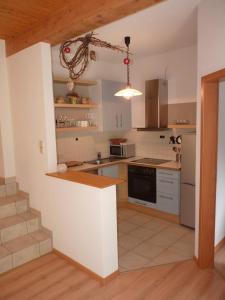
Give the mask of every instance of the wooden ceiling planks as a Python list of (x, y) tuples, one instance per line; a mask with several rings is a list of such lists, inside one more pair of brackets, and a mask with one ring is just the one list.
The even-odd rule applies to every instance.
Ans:
[(47, 19), (49, 15), (53, 13), (56, 10), (62, 8), (62, 1), (58, 0), (35, 0), (31, 1), (23, 0), (11, 0), (7, 1), (3, 0), (0, 0), (0, 38), (5, 39), (26, 31), (32, 26), (38, 25), (38, 23), (42, 21)]
[(47, 42), (53, 45), (60, 43), (67, 39), (80, 35), (114, 21), (161, 2), (165, 0), (76, 0), (66, 0), (68, 1), (50, 0), (45, 1), (39, 0), (32, 1), (22, 0), (14, 0), (8, 1), (0, 0), (0, 38), (6, 39), (7, 56), (13, 54), (38, 42)]

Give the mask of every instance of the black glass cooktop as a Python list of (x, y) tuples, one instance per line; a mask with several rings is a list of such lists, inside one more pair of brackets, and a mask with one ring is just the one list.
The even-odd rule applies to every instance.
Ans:
[(165, 163), (170, 162), (170, 160), (157, 159), (153, 158), (144, 158), (140, 159), (132, 161), (133, 162), (146, 164), (155, 165), (159, 165)]

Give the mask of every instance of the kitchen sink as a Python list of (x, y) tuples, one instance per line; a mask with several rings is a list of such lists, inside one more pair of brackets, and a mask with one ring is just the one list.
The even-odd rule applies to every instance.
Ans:
[(89, 161), (85, 162), (89, 164), (99, 165), (108, 163), (118, 161), (125, 159), (127, 158), (119, 157), (109, 157), (107, 158), (98, 159)]

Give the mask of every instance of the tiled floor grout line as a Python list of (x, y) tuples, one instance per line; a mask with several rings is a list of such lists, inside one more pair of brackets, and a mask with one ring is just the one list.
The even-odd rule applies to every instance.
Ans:
[[(155, 233), (150, 237), (146, 238), (146, 239), (141, 241), (140, 244), (137, 244), (137, 246), (135, 246), (135, 248), (139, 245), (143, 242), (148, 240), (149, 239), (150, 239), (157, 235), (164, 230), (170, 226), (169, 224), (168, 226), (159, 231)], [(138, 227), (134, 229), (136, 230), (140, 228), (146, 229), (142, 227), (144, 226), (143, 225), (149, 223), (150, 222), (145, 222), (147, 223), (143, 223), (142, 225), (138, 225)], [(128, 235), (133, 231), (135, 230), (132, 230), (126, 233), (121, 232), (124, 234), (122, 235)], [(132, 222), (131, 224), (133, 224)]]
[[(121, 247), (128, 251), (126, 251), (126, 254), (125, 252), (122, 256), (121, 254), (121, 257), (118, 257), (119, 259), (117, 260), (120, 260), (120, 258), (128, 253), (128, 252), (132, 252), (137, 254), (134, 250), (143, 243), (147, 241), (149, 239), (149, 240), (160, 233), (161, 232), (165, 229), (167, 228), (165, 228), (156, 233), (152, 236), (151, 237), (151, 238), (147, 238), (146, 240), (142, 240), (139, 245), (138, 243), (134, 248), (130, 249), (126, 249), (124, 247)], [(152, 259), (149, 258), (143, 255), (138, 253), (138, 255), (144, 258), (149, 260), (151, 262)], [(160, 256), (164, 251), (164, 250), (159, 254)], [(167, 229), (169, 227), (168, 225)], [(155, 258), (158, 256), (154, 257)]]
[[(134, 248), (130, 249), (125, 249), (127, 248), (121, 247), (128, 251), (125, 252), (127, 253), (124, 253), (121, 257), (124, 255), (125, 255), (129, 252), (133, 252), (136, 253), (133, 250), (139, 246), (143, 243), (147, 241), (148, 240), (149, 240), (157, 235), (164, 230), (170, 226), (168, 224), (168, 226), (159, 231), (152, 235), (152, 236), (140, 241), (141, 242), (137, 244)], [(139, 228), (143, 228), (143, 225), (146, 224), (150, 222), (151, 221), (144, 223), (142, 225), (138, 225), (138, 227), (134, 229), (136, 230), (137, 229)], [(150, 259), (140, 254), (137, 255), (139, 255), (146, 259), (146, 258), (150, 260)], [(125, 235), (129, 235), (129, 231), (128, 233), (125, 233)]]
[[(169, 228), (175, 227), (176, 225), (178, 226), (180, 224), (174, 224), (170, 223), (172, 224), (167, 224), (167, 226), (156, 232), (152, 235), (149, 237), (140, 240), (140, 243), (136, 244), (135, 247), (131, 248), (132, 249), (127, 249), (122, 246), (118, 245), (120, 247), (124, 250), (127, 251), (120, 256), (119, 255), (119, 260), (124, 256), (125, 256), (129, 253), (137, 254), (139, 256), (150, 261), (145, 265), (141, 267), (147, 267), (149, 263), (164, 253), (170, 248), (189, 234), (190, 234), (190, 232), (186, 232), (176, 239), (171, 244), (167, 246), (161, 248), (165, 248), (159, 254), (152, 258), (147, 257), (142, 254), (138, 253), (135, 252), (135, 249), (149, 240), (149, 241), (158, 235), (165, 230)], [(139, 213), (135, 213), (137, 214), (132, 214), (132, 216), (123, 218), (122, 219), (118, 218), (118, 228), (118, 232), (119, 234), (119, 223), (122, 222), (126, 222), (133, 225), (137, 226), (133, 229), (127, 232), (120, 232), (123, 234), (120, 237), (124, 235), (127, 236), (135, 238), (138, 240), (139, 239), (131, 234), (131, 233), (139, 229), (147, 229), (143, 227), (148, 223), (151, 223), (151, 220), (154, 221), (155, 219), (160, 221), (160, 218), (150, 217), (151, 219), (149, 221), (145, 222), (140, 225), (135, 224), (137, 223), (132, 223), (131, 219), (138, 215), (139, 215)], [(126, 268), (122, 266), (119, 263), (119, 267), (128, 271), (131, 270), (138, 269), (136, 268), (131, 268), (133, 269)], [(140, 214), (144, 215), (145, 214), (140, 213)], [(119, 239), (119, 235), (118, 234), (118, 239)]]
[[(189, 233), (187, 233), (183, 235), (172, 243), (172, 244), (167, 247), (165, 247), (165, 248), (160, 254), (155, 256), (154, 258), (150, 259), (150, 262), (155, 259), (159, 256), (165, 252), (171, 247), (184, 237), (184, 236), (188, 234)], [(138, 254), (144, 258), (145, 258), (147, 257), (140, 255), (142, 254)]]

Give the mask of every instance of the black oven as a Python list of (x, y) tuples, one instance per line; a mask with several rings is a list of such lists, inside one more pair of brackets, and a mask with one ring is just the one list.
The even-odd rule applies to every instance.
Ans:
[(156, 203), (156, 169), (154, 168), (145, 167), (137, 166), (130, 166), (132, 165), (128, 166), (128, 196), (136, 199), (151, 203)]

